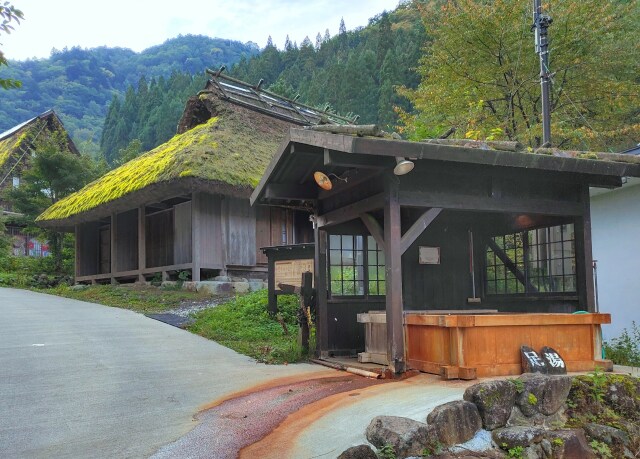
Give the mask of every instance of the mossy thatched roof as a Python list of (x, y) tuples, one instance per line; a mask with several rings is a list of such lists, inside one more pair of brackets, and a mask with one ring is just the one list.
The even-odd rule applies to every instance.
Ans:
[[(62, 131), (66, 132), (62, 123), (55, 113), (51, 109), (14, 127), (4, 132), (0, 133), (0, 170), (7, 164), (11, 164), (10, 159), (18, 160), (27, 150), (32, 147), (32, 144), (43, 130), (58, 131)], [(67, 134), (68, 149), (77, 154), (78, 152), (75, 146)]]
[[(128, 199), (129, 209), (137, 204), (129, 198), (134, 194), (155, 185), (185, 183), (198, 183), (199, 187), (211, 192), (248, 196), (258, 182), (289, 127), (288, 123), (261, 115), (240, 107), (230, 108), (214, 98), (207, 101), (211, 111), (217, 115), (185, 132), (175, 136), (167, 142), (115, 169), (71, 195), (51, 206), (36, 219), (48, 226), (61, 226), (64, 219), (93, 210), (93, 216), (98, 216), (97, 208), (121, 199)], [(201, 94), (200, 100), (210, 96)]]

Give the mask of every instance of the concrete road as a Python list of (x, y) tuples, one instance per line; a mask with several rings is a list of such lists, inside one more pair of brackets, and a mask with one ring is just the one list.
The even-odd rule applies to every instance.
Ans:
[(259, 364), (218, 344), (130, 311), (20, 290), (0, 288), (0, 457), (14, 458), (147, 457), (164, 445), (179, 438), (195, 426), (194, 415), (207, 404), (229, 394), (275, 378), (299, 375), (314, 377), (326, 372), (325, 368), (309, 365), (269, 366)]

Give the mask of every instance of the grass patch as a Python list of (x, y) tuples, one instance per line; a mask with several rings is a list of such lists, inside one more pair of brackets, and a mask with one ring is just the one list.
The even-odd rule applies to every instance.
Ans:
[(143, 314), (160, 313), (177, 307), (186, 302), (201, 302), (211, 298), (208, 294), (176, 289), (167, 289), (144, 285), (117, 286), (111, 285), (94, 285), (82, 290), (75, 290), (67, 286), (59, 286), (55, 288), (38, 290), (39, 292), (115, 307), (132, 310)]
[(303, 360), (307, 357), (298, 343), (298, 334), (297, 313), (299, 306), (297, 296), (278, 296), (279, 317), (289, 331), (286, 335), (281, 323), (277, 318), (270, 316), (267, 310), (267, 290), (257, 292), (238, 297), (213, 309), (205, 310), (195, 315), (196, 321), (187, 328), (194, 333), (215, 341), (238, 352), (251, 357), (259, 361), (272, 364), (291, 363)]

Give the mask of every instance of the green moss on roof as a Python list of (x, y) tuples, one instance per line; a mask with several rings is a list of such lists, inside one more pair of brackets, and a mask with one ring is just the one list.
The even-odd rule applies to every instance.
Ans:
[(174, 137), (167, 142), (113, 170), (84, 188), (51, 206), (36, 219), (40, 221), (64, 219), (89, 210), (123, 197), (153, 184), (188, 178), (195, 178), (216, 182), (250, 190), (256, 186), (284, 134), (281, 130), (274, 130), (263, 124), (255, 125), (250, 121), (240, 119), (233, 113), (228, 113), (219, 117), (212, 118), (207, 122)]
[(29, 133), (31, 129), (24, 129), (18, 131), (12, 135), (0, 141), (0, 168), (4, 165), (14, 152), (18, 149)]

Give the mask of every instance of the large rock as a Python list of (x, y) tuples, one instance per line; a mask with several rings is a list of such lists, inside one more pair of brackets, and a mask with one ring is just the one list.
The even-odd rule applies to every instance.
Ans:
[(549, 431), (546, 435), (553, 446), (553, 459), (595, 459), (596, 457), (593, 451), (590, 447), (588, 443), (583, 430), (579, 429), (566, 429), (562, 430)]
[(605, 402), (613, 408), (617, 413), (622, 415), (631, 420), (640, 420), (640, 385), (640, 378), (636, 378), (626, 375), (611, 375), (607, 378), (610, 383), (604, 395)]
[(584, 430), (588, 436), (595, 439), (603, 442), (609, 445), (616, 443), (628, 446), (630, 442), (630, 439), (628, 434), (622, 430), (612, 427), (593, 423), (584, 424)]
[(496, 429), (492, 433), (492, 437), (495, 443), (500, 447), (504, 449), (509, 449), (517, 447), (521, 447), (525, 448), (531, 446), (529, 445), (540, 443), (544, 438), (545, 430), (541, 428), (532, 426), (516, 426)]
[(552, 375), (526, 374), (520, 377), (524, 384), (524, 389), (517, 397), (515, 402), (525, 416), (531, 417), (538, 413), (547, 416), (554, 414), (565, 405), (572, 383), (572, 378), (568, 376)]
[(476, 384), (466, 389), (463, 398), (467, 401), (474, 403), (478, 410), (482, 420), (483, 425), (486, 430), (493, 430), (497, 428), (505, 426), (510, 416), (516, 400), (517, 393), (515, 384), (509, 381), (503, 380), (494, 380)]
[(465, 442), (473, 438), (476, 432), (482, 428), (482, 421), (478, 409), (475, 404), (468, 401), (454, 401), (436, 407), (427, 417), (427, 423), (432, 426), (439, 441), (445, 446), (449, 446)]
[(378, 416), (373, 419), (366, 430), (366, 439), (375, 446), (380, 448), (388, 444), (393, 448), (397, 457), (402, 458), (414, 455), (419, 456), (426, 447), (434, 442), (435, 438), (429, 425), (403, 417), (389, 416)]
[(339, 455), (337, 459), (378, 459), (378, 457), (371, 447), (367, 445), (359, 445), (350, 448), (346, 450), (341, 454)]
[(203, 281), (199, 282), (196, 282), (196, 290), (199, 292), (203, 291), (210, 294), (215, 295), (226, 294), (230, 294), (234, 292), (234, 288), (233, 283), (229, 282), (207, 281)]

